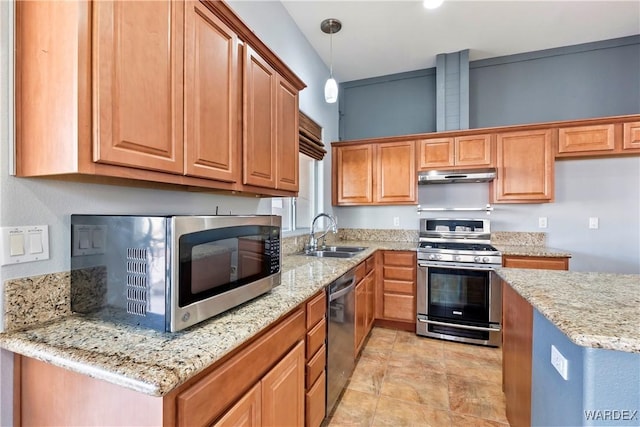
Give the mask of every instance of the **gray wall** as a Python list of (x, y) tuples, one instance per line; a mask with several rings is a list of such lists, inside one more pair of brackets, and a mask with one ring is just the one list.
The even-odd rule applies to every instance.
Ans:
[[(14, 82), (12, 74), (13, 1), (0, 1), (0, 226), (49, 225), (51, 260), (0, 267), (0, 282), (4, 283), (7, 279), (70, 270), (69, 250), (70, 244), (69, 217), (70, 213), (113, 213), (140, 214), (149, 213), (188, 214), (213, 213), (218, 205), (221, 212), (239, 214), (270, 213), (270, 199), (258, 199), (182, 191), (170, 191), (101, 185), (83, 184), (37, 179), (16, 178), (9, 175), (9, 154), (13, 141), (11, 113), (13, 107), (10, 95)], [(323, 90), (324, 82), (329, 70), (299, 30), (280, 2), (260, 2), (232, 1), (231, 5), (241, 17), (267, 45), (271, 47), (308, 86), (300, 95), (300, 108), (323, 127), (326, 141), (336, 140), (338, 133), (338, 107), (324, 102)], [(11, 425), (12, 388), (11, 383), (12, 359), (6, 351), (0, 351), (0, 425)], [(0, 298), (0, 312), (4, 312), (1, 305), (4, 298)]]
[(402, 134), (421, 133), (433, 131), (436, 126), (436, 78), (435, 69), (422, 70), (344, 83), (340, 85), (340, 139), (348, 140), (379, 136), (390, 136)]
[[(532, 364), (531, 426), (592, 426), (639, 425), (637, 411), (633, 420), (628, 417), (640, 408), (640, 354), (578, 346), (534, 308)], [(551, 345), (555, 346), (568, 361), (568, 379), (564, 380), (550, 363)], [(622, 411), (627, 411), (627, 419), (587, 419), (586, 411), (608, 411), (620, 411), (613, 415), (622, 418)]]
[[(483, 127), (558, 120), (640, 113), (640, 35), (620, 39), (474, 62), (470, 64), (470, 127)], [(519, 231), (546, 232), (548, 245), (574, 254), (570, 264), (570, 270), (640, 273), (640, 157), (556, 161), (556, 201), (549, 204), (498, 204), (491, 215), (493, 231)], [(387, 126), (397, 135), (413, 133), (422, 125), (425, 131), (435, 131), (435, 122), (410, 122), (408, 112), (418, 107), (415, 97), (408, 98), (407, 103), (394, 103), (393, 121), (384, 105), (368, 105), (358, 100), (367, 99), (363, 93), (350, 100), (351, 92), (345, 88), (341, 109), (341, 135), (353, 135), (359, 138), (385, 136), (391, 132), (379, 132), (379, 128)], [(400, 229), (418, 229), (418, 216), (415, 206), (395, 206), (391, 207), (335, 207), (341, 227), (360, 228), (393, 228), (393, 217), (400, 217)], [(419, 187), (419, 204), (431, 207), (457, 207), (484, 206), (489, 200), (488, 184), (456, 184)], [(599, 230), (587, 229), (588, 219), (591, 215), (600, 218)], [(363, 125), (349, 130), (345, 124), (365, 122), (365, 118), (376, 125), (370, 128)], [(548, 217), (548, 228), (542, 230), (537, 227), (539, 215)], [(373, 93), (384, 93), (385, 78), (379, 78)], [(435, 97), (425, 100), (428, 109), (435, 108)], [(357, 86), (359, 82), (351, 82), (343, 86)], [(398, 116), (406, 119), (401, 122), (394, 120)], [(384, 104), (384, 97), (378, 97), (378, 102)], [(422, 217), (433, 216), (422, 212)], [(464, 215), (479, 215), (472, 212)]]

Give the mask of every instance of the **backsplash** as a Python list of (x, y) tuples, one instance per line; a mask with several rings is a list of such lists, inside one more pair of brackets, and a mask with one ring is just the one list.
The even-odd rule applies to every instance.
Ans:
[(24, 278), (7, 280), (4, 284), (5, 291), (4, 300), (4, 331), (8, 332), (26, 328), (41, 323), (56, 319), (71, 314), (70, 299), (70, 272), (62, 272)]
[(369, 241), (417, 242), (418, 240), (418, 230), (379, 229), (346, 229), (338, 229), (338, 236), (340, 240)]
[(546, 233), (540, 232), (492, 232), (490, 239), (492, 244), (497, 245), (522, 246), (546, 246)]

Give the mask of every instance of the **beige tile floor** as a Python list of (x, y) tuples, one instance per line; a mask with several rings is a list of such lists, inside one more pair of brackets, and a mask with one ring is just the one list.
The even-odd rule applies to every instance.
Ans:
[(328, 423), (328, 427), (355, 426), (466, 426), (472, 427), (509, 426), (505, 414), (505, 403), (501, 383), (501, 350), (497, 349), (420, 337), (412, 333), (379, 328), (374, 328), (364, 347), (360, 358), (344, 393)]

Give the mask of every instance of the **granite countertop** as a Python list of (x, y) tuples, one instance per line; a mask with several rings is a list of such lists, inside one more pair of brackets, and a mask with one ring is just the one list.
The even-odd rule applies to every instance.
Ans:
[(500, 251), (502, 255), (521, 256), (553, 257), (571, 257), (571, 253), (557, 249), (552, 248), (542, 245), (519, 245), (497, 244), (493, 244), (494, 247)]
[(640, 354), (640, 275), (632, 274), (619, 274), (501, 268), (496, 271), (509, 285), (563, 332), (572, 341), (579, 346), (608, 349)]
[(73, 314), (56, 321), (22, 331), (0, 334), (0, 347), (11, 351), (154, 396), (163, 396), (253, 337), (379, 249), (392, 250), (415, 250), (417, 243), (401, 242), (339, 241), (339, 245), (366, 246), (366, 250), (349, 259), (319, 258), (297, 255), (284, 256), (281, 284), (266, 294), (204, 322), (178, 333), (163, 333), (104, 321), (87, 315)]

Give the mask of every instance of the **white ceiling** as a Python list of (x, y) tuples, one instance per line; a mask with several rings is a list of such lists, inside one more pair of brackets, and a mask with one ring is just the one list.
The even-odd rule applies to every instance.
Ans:
[(333, 74), (339, 82), (343, 82), (434, 67), (437, 54), (455, 52), (469, 48), (469, 61), (640, 34), (640, 0), (614, 1), (564, 1), (542, 0), (535, 1), (513, 0), (508, 1), (458, 0), (446, 0), (438, 10), (424, 9), (421, 1), (411, 0), (381, 1), (282, 0), (283, 5), (325, 63), (329, 65), (329, 35), (320, 31), (320, 22), (326, 18), (337, 18), (343, 23), (342, 31), (333, 35)]

